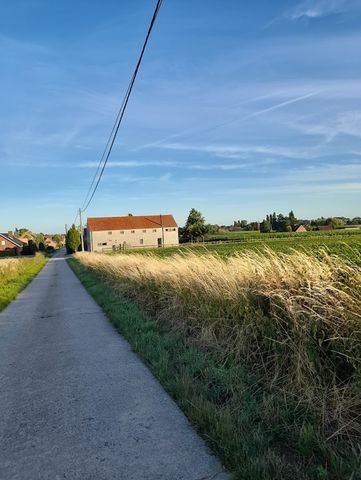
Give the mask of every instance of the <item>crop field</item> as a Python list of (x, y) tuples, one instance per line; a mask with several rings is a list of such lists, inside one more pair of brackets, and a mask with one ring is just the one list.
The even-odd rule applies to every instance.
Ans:
[(353, 232), (348, 235), (337, 234), (325, 235), (324, 232), (314, 232), (320, 234), (316, 235), (301, 234), (290, 237), (289, 234), (279, 234), (275, 237), (276, 234), (265, 234), (254, 237), (250, 235), (245, 237), (241, 240), (234, 242), (201, 243), (185, 244), (175, 247), (152, 249), (145, 249), (129, 250), (124, 253), (137, 253), (162, 257), (172, 256), (176, 254), (184, 254), (193, 253), (199, 255), (215, 254), (224, 257), (233, 256), (245, 250), (262, 251), (266, 249), (271, 249), (277, 252), (290, 252), (295, 249), (298, 250), (317, 253), (317, 251), (326, 249), (331, 253), (337, 254), (342, 256), (353, 257), (357, 262), (361, 248), (361, 232)]
[[(360, 471), (361, 446), (359, 440), (361, 433), (361, 246), (360, 235), (319, 237), (280, 238), (230, 244), (200, 245), (113, 255), (87, 253), (75, 255), (76, 264), (102, 282), (117, 296), (128, 299), (153, 318), (146, 321), (145, 346), (140, 350), (157, 376), (168, 388), (196, 427), (238, 479), (357, 479)], [(177, 346), (161, 349), (149, 343), (149, 329), (152, 321), (160, 337), (165, 334), (181, 338), (188, 353), (177, 353)], [(137, 327), (134, 344), (139, 345), (142, 329)]]
[(292, 232), (281, 232), (261, 233), (258, 231), (232, 231), (209, 234), (205, 235), (205, 240), (209, 241), (246, 240), (255, 239), (286, 238), (294, 238), (317, 237), (347, 237), (361, 235), (361, 228), (351, 228), (349, 229), (336, 229), (327, 231), (309, 231), (300, 233)]

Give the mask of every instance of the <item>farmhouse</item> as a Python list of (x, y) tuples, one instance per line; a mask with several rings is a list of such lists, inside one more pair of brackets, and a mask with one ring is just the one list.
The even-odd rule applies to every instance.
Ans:
[(173, 216), (169, 214), (165, 215), (135, 216), (109, 217), (87, 218), (86, 238), (87, 250), (100, 252), (110, 250), (118, 250), (130, 248), (146, 248), (163, 247), (178, 245), (179, 241), (178, 236), (178, 227)]
[(24, 243), (20, 240), (17, 238), (13, 236), (12, 232), (7, 232), (9, 233), (0, 233), (0, 251), (10, 250), (14, 250), (19, 255), (22, 251)]

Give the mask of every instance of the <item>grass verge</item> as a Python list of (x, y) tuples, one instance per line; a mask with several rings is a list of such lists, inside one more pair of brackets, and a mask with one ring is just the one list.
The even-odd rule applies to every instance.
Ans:
[(84, 285), (104, 311), (117, 329), (129, 342), (134, 350), (144, 361), (163, 386), (169, 392), (186, 414), (193, 425), (237, 480), (304, 479), (324, 480), (359, 479), (360, 453), (355, 442), (348, 442), (341, 438), (327, 439), (320, 428), (319, 420), (309, 405), (267, 384), (250, 369), (230, 356), (226, 358), (216, 352), (193, 345), (181, 331), (168, 331), (163, 322), (159, 322), (155, 317), (144, 313), (133, 303), (124, 298), (95, 272), (86, 268), (73, 258), (69, 263)]
[(11, 301), (15, 299), (19, 292), (24, 289), (39, 272), (47, 262), (47, 259), (42, 255), (36, 255), (35, 257), (27, 258), (0, 259), (0, 311), (4, 309)]

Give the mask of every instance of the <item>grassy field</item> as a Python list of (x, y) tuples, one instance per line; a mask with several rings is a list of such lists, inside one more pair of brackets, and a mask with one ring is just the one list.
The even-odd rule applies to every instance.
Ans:
[[(361, 253), (356, 242), (348, 245), (342, 242), (329, 245), (329, 251), (320, 249), (320, 242), (304, 251), (291, 250), (292, 245), (260, 252), (258, 247), (213, 255), (198, 246), (179, 254), (174, 251), (163, 258), (158, 257), (167, 249), (156, 251), (157, 255), (130, 254), (126, 255), (78, 254), (71, 265), (120, 331), (125, 336), (180, 405), (195, 426), (237, 479), (360, 479), (361, 391), (361, 268)], [(335, 249), (342, 257), (329, 252)]]
[(261, 233), (258, 231), (233, 231), (210, 234), (205, 235), (205, 241), (223, 241), (232, 240), (230, 241), (257, 239), (261, 240), (273, 238), (294, 238), (317, 237), (321, 236), (324, 237), (347, 237), (361, 235), (361, 229), (357, 228), (351, 229), (338, 229), (326, 231), (309, 231), (300, 233), (292, 232), (281, 232)]
[(293, 249), (315, 253), (326, 248), (330, 253), (334, 253), (343, 256), (352, 257), (357, 260), (361, 251), (361, 233), (356, 234), (352, 231), (352, 235), (344, 235), (334, 234), (329, 236), (319, 234), (315, 236), (308, 235), (304, 236), (296, 236), (290, 237), (286, 235), (279, 237), (271, 237), (267, 234), (259, 235), (255, 238), (248, 237), (239, 242), (225, 243), (213, 243), (186, 244), (175, 247), (152, 249), (148, 249), (126, 250), (126, 254), (140, 253), (146, 255), (152, 254), (161, 257), (168, 257), (177, 254), (182, 254), (195, 253), (198, 255), (214, 254), (223, 257), (227, 257), (236, 255), (240, 252), (248, 250), (263, 251), (268, 248), (278, 252), (291, 252)]
[(0, 311), (6, 307), (18, 294), (23, 289), (24, 289), (33, 278), (44, 266), (47, 260), (43, 255), (36, 255), (35, 257), (25, 258), (0, 259)]

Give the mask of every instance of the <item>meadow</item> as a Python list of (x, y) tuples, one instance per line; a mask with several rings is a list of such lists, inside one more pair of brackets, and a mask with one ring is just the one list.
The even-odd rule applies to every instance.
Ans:
[(180, 405), (198, 430), (237, 479), (355, 479), (361, 476), (361, 446), (359, 440), (361, 433), (361, 261), (360, 238), (355, 234), (346, 238), (306, 237), (300, 242), (294, 239), (269, 239), (262, 242), (183, 247), (114, 255), (78, 253), (75, 257), (74, 268), (120, 331), (129, 341)]
[(32, 279), (42, 268), (46, 262), (46, 258), (42, 255), (39, 254), (33, 257), (0, 259), (0, 311), (6, 307), (11, 301), (15, 299), (17, 295)]
[(165, 248), (128, 250), (122, 253), (130, 254), (135, 253), (143, 254), (147, 255), (151, 254), (161, 257), (168, 257), (177, 254), (187, 255), (189, 253), (193, 253), (199, 255), (206, 255), (211, 254), (223, 257), (234, 256), (240, 252), (248, 250), (261, 251), (268, 249), (278, 252), (291, 252), (295, 250), (317, 253), (317, 251), (325, 249), (330, 252), (342, 256), (352, 257), (357, 261), (359, 252), (361, 252), (361, 232), (352, 231), (346, 235), (334, 231), (338, 233), (326, 232), (308, 232), (305, 234), (259, 234), (253, 237), (253, 231), (234, 241), (229, 242), (225, 240), (213, 243), (203, 242), (205, 243), (181, 244), (176, 247), (171, 247)]

